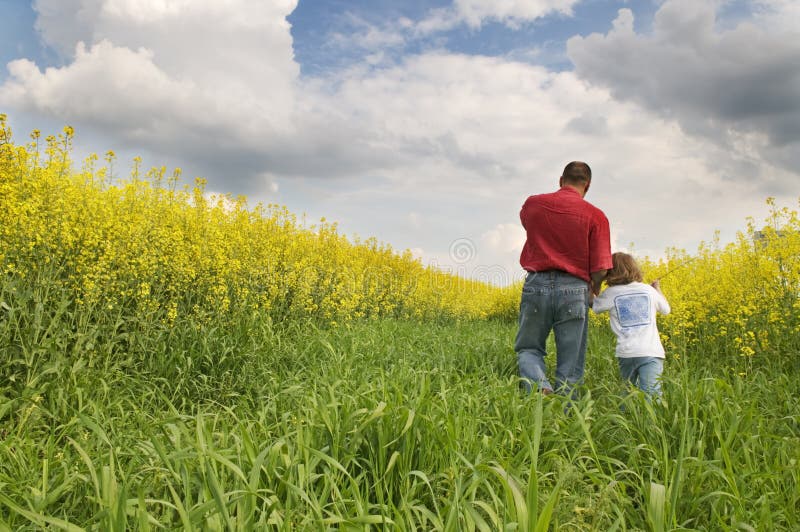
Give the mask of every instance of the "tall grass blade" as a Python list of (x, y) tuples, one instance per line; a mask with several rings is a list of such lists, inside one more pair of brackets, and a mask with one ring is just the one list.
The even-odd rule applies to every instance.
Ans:
[(43, 528), (48, 525), (70, 532), (83, 532), (84, 529), (67, 521), (30, 511), (19, 506), (4, 494), (0, 493), (0, 502), (16, 513), (24, 517), (33, 523)]
[(649, 491), (647, 514), (649, 523), (653, 532), (666, 532), (666, 486), (651, 481)]

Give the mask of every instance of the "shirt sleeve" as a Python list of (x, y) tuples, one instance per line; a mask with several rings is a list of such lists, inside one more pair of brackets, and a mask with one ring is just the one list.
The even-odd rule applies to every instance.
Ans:
[(670, 314), (671, 308), (668, 302), (664, 296), (659, 292), (653, 288), (653, 294), (656, 310), (659, 313), (665, 315)]
[(523, 204), (520, 211), (520, 220), (523, 227), (527, 230), (526, 217), (527, 219), (527, 210), (530, 198), (528, 198)]
[(592, 309), (595, 313), (599, 313), (606, 312), (610, 310), (612, 305), (612, 298), (609, 296), (607, 288), (601, 294), (594, 298), (593, 302)]
[(610, 241), (610, 231), (608, 219), (599, 209), (594, 216), (594, 222), (590, 230), (589, 237), (589, 259), (590, 273), (598, 271), (610, 269), (612, 264)]

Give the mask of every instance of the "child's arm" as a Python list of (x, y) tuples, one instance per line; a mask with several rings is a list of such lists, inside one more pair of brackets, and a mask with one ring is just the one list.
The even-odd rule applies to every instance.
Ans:
[(592, 310), (596, 313), (600, 313), (608, 311), (611, 309), (612, 300), (608, 295), (608, 290), (605, 290), (599, 295), (595, 297), (591, 302), (591, 306)]
[(650, 284), (655, 289), (657, 298), (655, 300), (657, 313), (658, 312), (665, 315), (671, 313), (671, 308), (662, 291), (660, 287), (660, 281), (657, 279)]

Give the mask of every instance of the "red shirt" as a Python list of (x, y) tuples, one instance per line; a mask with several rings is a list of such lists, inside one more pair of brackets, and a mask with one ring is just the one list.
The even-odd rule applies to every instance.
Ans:
[(583, 199), (578, 191), (568, 186), (564, 186), (557, 192), (530, 196), (523, 205), (520, 214), (521, 222), (527, 233), (527, 239), (521, 254), (520, 263), (525, 270), (532, 271), (561, 270), (590, 282), (590, 273), (611, 268), (610, 232), (608, 220), (602, 211)]

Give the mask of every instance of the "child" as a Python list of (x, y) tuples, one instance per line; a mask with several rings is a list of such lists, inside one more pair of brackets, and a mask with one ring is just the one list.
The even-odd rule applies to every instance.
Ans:
[(661, 397), (661, 387), (660, 378), (663, 370), (664, 352), (656, 325), (656, 313), (669, 314), (671, 309), (660, 288), (658, 280), (649, 285), (642, 283), (642, 273), (633, 256), (619, 252), (612, 255), (612, 267), (606, 278), (607, 288), (594, 299), (592, 307), (595, 313), (610, 312), (610, 326), (617, 337), (616, 353), (622, 377), (652, 396)]

